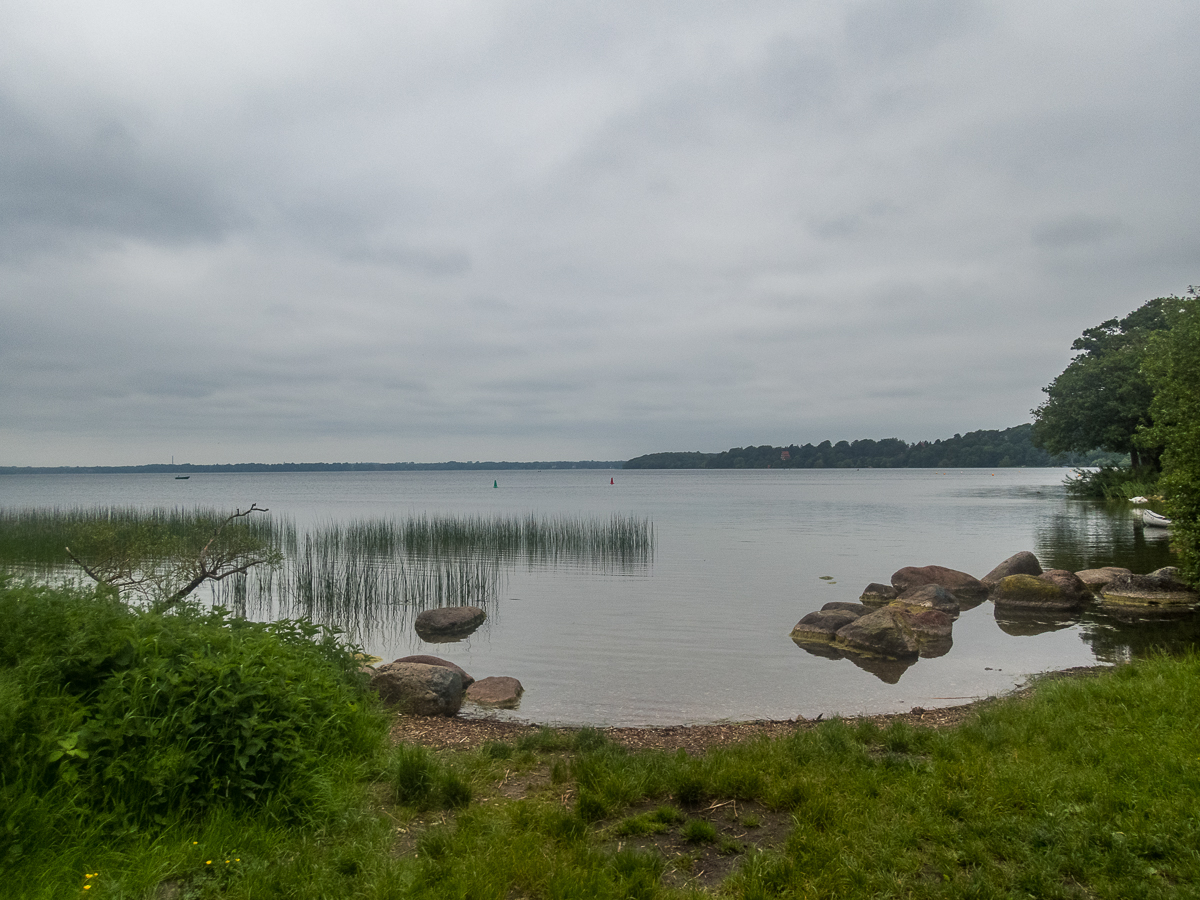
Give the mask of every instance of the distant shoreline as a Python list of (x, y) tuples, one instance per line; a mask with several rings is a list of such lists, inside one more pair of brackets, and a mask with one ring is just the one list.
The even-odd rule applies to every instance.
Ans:
[(501, 462), (464, 462), (452, 461), (436, 463), (292, 463), (184, 464), (151, 464), (132, 466), (74, 466), (32, 467), (0, 466), (0, 475), (41, 474), (181, 474), (284, 473), (403, 471), (471, 471), (573, 469), (621, 469), (625, 461), (607, 461), (585, 460), (581, 461)]

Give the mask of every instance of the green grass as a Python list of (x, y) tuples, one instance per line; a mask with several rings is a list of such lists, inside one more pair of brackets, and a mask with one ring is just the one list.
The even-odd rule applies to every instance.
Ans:
[[(364, 704), (349, 651), (304, 625), (272, 630), (190, 610), (160, 617), (79, 593), (9, 583), (0, 584), (0, 874), (5, 898), (150, 898), (166, 885), (171, 896), (200, 898), (685, 897), (720, 889), (728, 897), (1126, 898), (1189, 897), (1200, 895), (1200, 655), (1146, 657), (1101, 676), (1043, 682), (1031, 698), (990, 703), (958, 728), (943, 730), (836, 720), (781, 738), (713, 748), (704, 754), (624, 750), (596, 730), (534, 732), (513, 743), (492, 742), (471, 753), (385, 746), (381, 715)], [(245, 714), (247, 704), (263, 703), (257, 724)], [(278, 754), (286, 765), (260, 767)]]

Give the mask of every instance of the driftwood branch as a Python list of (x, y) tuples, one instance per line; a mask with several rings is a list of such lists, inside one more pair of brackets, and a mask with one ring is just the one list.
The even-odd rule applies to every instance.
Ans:
[(87, 575), (100, 584), (108, 585), (110, 583), (95, 572), (77, 556), (73, 552), (69, 547), (65, 547), (66, 553)]
[(236, 540), (233, 547), (220, 547), (218, 543), (227, 527), (239, 519), (246, 518), (257, 512), (270, 512), (267, 508), (252, 504), (247, 510), (238, 509), (220, 523), (194, 559), (184, 562), (175, 570), (177, 577), (188, 579), (186, 583), (168, 595), (163, 573), (141, 567), (136, 562), (117, 553), (97, 564), (87, 564), (67, 546), (66, 551), (71, 560), (98, 584), (111, 588), (141, 587), (149, 583), (154, 585), (160, 600), (152, 605), (157, 612), (170, 610), (206, 581), (220, 581), (232, 575), (243, 574), (253, 567), (278, 560), (278, 553), (260, 545), (238, 549)]
[(239, 518), (245, 518), (256, 512), (269, 512), (268, 508), (261, 508), (253, 504), (245, 511), (238, 509), (231, 515), (225, 519), (202, 549), (197, 559), (198, 571), (190, 581), (154, 608), (158, 611), (166, 611), (171, 609), (206, 581), (219, 581), (231, 575), (244, 573), (254, 566), (267, 562), (268, 558), (253, 558), (243, 561), (238, 565), (233, 565), (237, 556), (228, 557), (224, 554), (219, 554), (214, 558), (209, 556), (210, 550), (227, 526)]

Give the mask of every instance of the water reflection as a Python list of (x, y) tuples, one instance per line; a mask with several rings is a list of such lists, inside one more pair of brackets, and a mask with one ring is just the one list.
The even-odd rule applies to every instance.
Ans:
[(1165, 530), (1144, 528), (1135, 508), (1124, 502), (1110, 503), (1098, 501), (1068, 500), (1054, 506), (1038, 520), (1036, 531), (1036, 554), (1045, 569), (1055, 568), (1075, 571), (1106, 566), (1121, 566), (1137, 573), (1145, 573), (1173, 564), (1174, 559)]
[(495, 621), (499, 599), (507, 586), (509, 573), (519, 566), (530, 570), (571, 568), (604, 575), (650, 575), (654, 556), (654, 529), (649, 519), (618, 515), (606, 517), (416, 517), (405, 520), (378, 519), (324, 524), (297, 535), (284, 547), (284, 563), (276, 569), (261, 569), (213, 587), (213, 600), (254, 618), (305, 617), (337, 628), (358, 644), (388, 643), (411, 631), (416, 616), (428, 609), (451, 606), (478, 606), (488, 614), (485, 630)]
[(1164, 610), (1160, 608), (1157, 612), (1110, 610), (1090, 610), (1082, 619), (1081, 637), (1091, 648), (1099, 661), (1110, 663), (1120, 663), (1162, 652), (1181, 653), (1200, 647), (1200, 612), (1194, 609)]
[(1004, 633), (1017, 637), (1029, 637), (1061, 630), (1077, 623), (1080, 619), (1079, 612), (1059, 612), (1039, 610), (1035, 611), (996, 607), (994, 611), (997, 625)]

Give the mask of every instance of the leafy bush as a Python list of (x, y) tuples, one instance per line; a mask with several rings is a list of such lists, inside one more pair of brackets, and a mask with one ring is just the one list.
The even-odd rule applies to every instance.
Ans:
[(31, 586), (0, 578), (0, 811), (0, 859), (20, 852), (16, 835), (61, 827), (77, 816), (136, 826), (214, 807), (270, 809), (281, 815), (302, 811), (328, 758), (375, 753), (384, 732), (383, 720), (368, 697), (351, 648), (341, 645), (330, 631), (302, 620), (257, 624), (188, 605), (164, 615), (126, 606), (109, 594)]
[(1127, 500), (1137, 496), (1150, 496), (1158, 492), (1158, 473), (1147, 467), (1132, 469), (1125, 466), (1105, 465), (1094, 469), (1076, 469), (1064, 482), (1069, 495), (1080, 499)]

